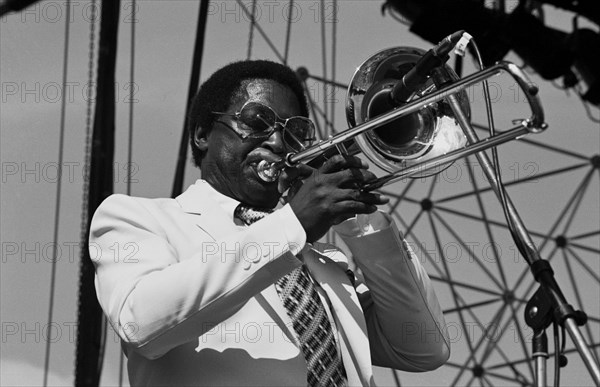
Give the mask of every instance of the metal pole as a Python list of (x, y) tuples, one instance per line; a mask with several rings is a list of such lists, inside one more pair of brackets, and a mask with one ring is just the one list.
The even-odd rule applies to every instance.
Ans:
[(173, 198), (181, 194), (183, 187), (184, 175), (187, 158), (187, 152), (189, 140), (188, 126), (189, 112), (193, 98), (198, 89), (205, 37), (205, 33), (208, 15), (209, 0), (200, 1), (197, 27), (195, 45), (192, 63), (192, 69), (189, 86), (182, 134), (172, 190), (172, 196)]
[[(120, 1), (102, 1), (101, 13), (100, 46), (98, 60), (97, 90), (89, 177), (88, 216), (86, 236), (89, 236), (90, 223), (95, 210), (106, 197), (113, 193), (113, 177), (115, 126), (115, 74), (117, 50)], [(78, 316), (76, 355), (75, 386), (98, 387), (102, 368), (105, 333), (106, 329), (104, 317), (96, 296), (94, 284), (94, 265), (87, 248), (88, 237), (81, 251)]]
[(533, 337), (532, 344), (532, 356), (535, 360), (535, 385), (538, 387), (547, 387), (546, 365), (546, 361), (549, 356), (548, 353), (548, 349), (547, 336), (544, 329), (535, 332)]

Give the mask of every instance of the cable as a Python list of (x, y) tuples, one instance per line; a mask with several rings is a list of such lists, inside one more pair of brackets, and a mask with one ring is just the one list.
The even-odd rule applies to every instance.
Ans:
[[(137, 20), (135, 19), (137, 6), (136, 5), (136, 0), (132, 0), (131, 26), (130, 31), (131, 35), (130, 40), (130, 67), (129, 78), (130, 90), (128, 102), (129, 102), (128, 142), (127, 157), (126, 193), (129, 197), (132, 193), (131, 191), (132, 175), (132, 156), (134, 117), (135, 69), (135, 43), (136, 31), (135, 27)], [(123, 386), (124, 353), (120, 350), (119, 365), (119, 387)]]
[(554, 357), (554, 381), (553, 383), (554, 387), (558, 387), (560, 378), (560, 361), (561, 351), (559, 345), (560, 338), (559, 337), (558, 324), (554, 321), (553, 328), (554, 346), (555, 350)]
[(247, 52), (247, 59), (250, 60), (251, 58), (252, 49), (253, 43), (254, 30), (256, 26), (256, 21), (255, 17), (256, 11), (256, 6), (257, 0), (253, 0), (252, 5), (251, 18), (249, 36)]
[[(61, 103), (59, 145), (58, 156), (56, 198), (55, 205), (54, 228), (52, 255), (50, 286), (50, 292), (48, 315), (48, 326), (52, 328), (55, 288), (57, 259), (57, 248), (59, 235), (60, 213), (62, 182), (62, 170), (64, 150), (64, 139), (66, 112), (66, 100), (65, 93), (63, 93)], [(62, 90), (66, 90), (67, 85), (69, 50), (70, 26), (70, 0), (67, 0), (66, 5), (65, 32), (63, 61), (62, 84)], [(45, 357), (44, 365), (43, 386), (48, 386), (48, 381), (51, 341), (52, 334), (48, 333), (46, 338)]]
[(130, 80), (129, 107), (128, 140), (127, 161), (128, 159), (127, 168), (127, 185), (126, 189), (127, 195), (131, 195), (131, 173), (132, 155), (133, 133), (133, 127), (134, 123), (133, 119), (134, 115), (135, 71), (135, 26), (136, 22), (135, 18), (136, 14), (136, 0), (131, 0), (133, 9), (132, 11), (130, 55)]
[[(510, 233), (520, 253), (526, 258), (530, 256), (532, 246), (527, 245), (515, 230), (515, 226), (509, 213), (506, 195), (499, 168), (498, 154), (496, 148), (492, 148), (492, 154), (494, 167), (494, 171), (498, 184), (498, 194)], [(564, 350), (564, 326), (563, 329), (563, 346), (559, 349), (559, 338), (558, 325), (556, 322), (553, 324), (554, 332), (555, 361), (554, 374), (554, 386), (558, 387), (560, 379), (560, 370), (562, 363), (562, 353)], [(488, 86), (487, 81), (484, 81), (484, 91), (486, 104), (486, 108), (488, 112), (488, 120), (490, 128), (490, 134), (492, 137), (495, 133), (493, 122), (493, 118), (491, 114), (491, 106), (487, 88)], [(473, 47), (480, 65), (482, 68), (481, 57), (475, 42), (472, 41)]]
[[(321, 0), (320, 6), (321, 32), (322, 61), (323, 78), (327, 79), (327, 58), (326, 36), (325, 11), (325, 0)], [(328, 87), (325, 82), (323, 85), (323, 107), (325, 120), (327, 123), (329, 114), (330, 107), (328, 103)], [(329, 133), (326, 126), (325, 133), (327, 136)]]
[[(88, 206), (89, 198), (89, 179), (91, 158), (92, 128), (93, 106), (94, 98), (88, 94), (86, 102), (86, 116), (85, 131), (84, 154), (84, 170), (82, 188), (82, 206), (81, 211), (80, 242), (83, 247), (81, 250), (81, 260), (85, 259), (85, 250), (87, 243)], [(96, 0), (91, 0), (91, 12), (89, 42), (88, 63), (88, 85), (92, 85), (94, 80), (95, 50), (95, 34), (96, 12)], [(78, 310), (81, 310), (81, 296), (78, 299)], [(92, 90), (89, 86), (87, 90)]]
[[(336, 70), (337, 40), (337, 10), (338, 4), (337, 0), (334, 0), (332, 4), (333, 4), (332, 13), (332, 35), (331, 72), (331, 80), (335, 83), (336, 75)], [(335, 105), (332, 100), (331, 116), (330, 120), (331, 124), (331, 131), (335, 130)], [(332, 96), (336, 95), (335, 94), (335, 87), (332, 91)]]
[[(526, 244), (515, 230), (515, 226), (509, 213), (505, 189), (502, 181), (501, 172), (499, 168), (499, 159), (497, 150), (494, 146), (491, 150), (492, 154), (492, 163), (494, 167), (494, 172), (498, 188), (498, 196), (507, 224), (510, 233), (515, 243), (517, 248), (524, 258), (531, 256), (528, 250), (532, 247)], [(489, 86), (486, 79), (483, 83), (483, 89), (489, 128), (490, 136), (495, 135), (495, 128), (493, 120), (491, 101), (489, 95)], [(473, 48), (477, 62), (481, 70), (484, 68), (481, 55), (476, 43), (473, 38), (470, 42)]]
[[(105, 198), (113, 192), (113, 183), (115, 116), (115, 73), (120, 2), (102, 3), (101, 11), (97, 73), (97, 91), (93, 126), (91, 162), (89, 172), (89, 186), (87, 234), (91, 220), (91, 215)], [(107, 321), (98, 302), (94, 286), (94, 270), (93, 259), (86, 248), (81, 250), (82, 258), (80, 263), (79, 304), (76, 355), (75, 386), (98, 385), (102, 367), (103, 339), (106, 334)]]
[(292, 18), (293, 14), (294, 6), (294, 2), (295, 1), (291, 0), (289, 2), (288, 17), (286, 31), (285, 47), (284, 52), (284, 58), (283, 62), (286, 66), (287, 64), (289, 55), (289, 51), (291, 35)]
[(199, 3), (198, 14), (198, 18), (191, 69), (191, 72), (183, 125), (178, 154), (171, 195), (174, 198), (182, 193), (183, 187), (185, 169), (187, 161), (187, 151), (189, 147), (189, 136), (188, 132), (189, 118), (189, 113), (193, 99), (197, 91), (199, 84), (205, 38), (205, 34), (209, 10), (209, 1), (203, 1)]

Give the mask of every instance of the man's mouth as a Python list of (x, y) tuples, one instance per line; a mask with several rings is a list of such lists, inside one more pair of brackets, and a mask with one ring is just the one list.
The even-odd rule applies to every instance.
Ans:
[(273, 163), (281, 160), (282, 156), (277, 155), (266, 149), (258, 148), (249, 153), (247, 157), (248, 166), (251, 168), (257, 179), (261, 181), (264, 184), (270, 184), (276, 182), (278, 179), (278, 175), (273, 171), (266, 169), (265, 168), (264, 162)]

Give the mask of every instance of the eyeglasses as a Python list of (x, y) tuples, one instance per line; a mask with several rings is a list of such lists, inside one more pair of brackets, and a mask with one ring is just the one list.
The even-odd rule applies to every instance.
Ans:
[(311, 145), (315, 139), (315, 127), (312, 121), (305, 117), (295, 116), (285, 119), (280, 118), (272, 108), (259, 102), (251, 101), (247, 101), (237, 113), (212, 112), (212, 114), (229, 116), (233, 117), (243, 125), (238, 125), (237, 128), (227, 125), (233, 130), (243, 139), (251, 138), (254, 139), (265, 139), (271, 136), (276, 129), (277, 124), (282, 127), (282, 137), (283, 141), (287, 147), (295, 151), (300, 151)]

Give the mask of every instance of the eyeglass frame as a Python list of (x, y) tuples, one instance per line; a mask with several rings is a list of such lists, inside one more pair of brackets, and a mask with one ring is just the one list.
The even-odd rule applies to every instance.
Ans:
[[(268, 109), (273, 113), (276, 118), (275, 125), (271, 125), (267, 122), (262, 117), (258, 116), (258, 118), (266, 124), (271, 129), (267, 132), (261, 133), (251, 133), (243, 132), (240, 128), (235, 128), (229, 125), (224, 125), (231, 129), (241, 138), (245, 140), (249, 138), (256, 139), (265, 139), (270, 137), (277, 129), (277, 123), (281, 128), (283, 134), (285, 130), (301, 147), (303, 151), (306, 147), (305, 142), (309, 142), (308, 146), (312, 145), (312, 142), (316, 140), (314, 136), (303, 141), (300, 140), (297, 135), (296, 135), (286, 127), (289, 120), (296, 118), (300, 118), (308, 122), (312, 128), (313, 134), (317, 131), (314, 122), (308, 118), (303, 116), (293, 116), (285, 119), (281, 117), (269, 106), (261, 102), (249, 100), (245, 102), (237, 112), (233, 113), (211, 111), (211, 114), (229, 116), (234, 118), (238, 121), (240, 121), (241, 113), (246, 106), (251, 103), (255, 103)], [(251, 127), (243, 122), (242, 122), (246, 126)], [(286, 146), (291, 147), (286, 144)]]

